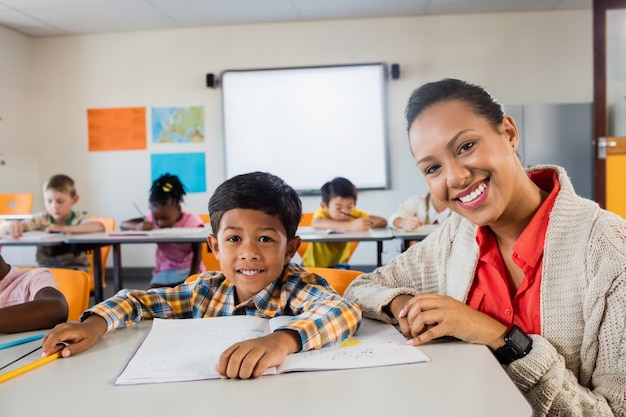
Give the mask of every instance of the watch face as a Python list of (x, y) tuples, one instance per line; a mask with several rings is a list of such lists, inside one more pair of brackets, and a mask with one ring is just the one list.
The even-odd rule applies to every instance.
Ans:
[(515, 326), (511, 331), (508, 336), (509, 340), (518, 348), (519, 352), (524, 354), (528, 353), (532, 344), (532, 339), (517, 327)]

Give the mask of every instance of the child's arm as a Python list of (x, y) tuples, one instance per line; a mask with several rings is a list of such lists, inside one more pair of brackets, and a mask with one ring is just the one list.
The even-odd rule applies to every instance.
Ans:
[(154, 227), (153, 223), (145, 220), (142, 218), (135, 218), (126, 220), (121, 223), (120, 228), (122, 230), (138, 230), (136, 231), (152, 230)]
[(59, 350), (58, 345), (62, 342), (70, 343), (62, 351), (62, 356), (66, 357), (74, 355), (87, 349), (93, 345), (106, 333), (107, 325), (105, 319), (97, 315), (90, 315), (87, 319), (80, 323), (74, 322), (63, 323), (58, 325), (44, 337), (42, 344), (44, 357), (52, 354)]
[(11, 306), (0, 309), (0, 333), (12, 333), (50, 328), (67, 320), (68, 308), (66, 300), (62, 293), (55, 288), (51, 287), (44, 287), (37, 292), (33, 300), (24, 303)]
[(216, 366), (216, 371), (225, 378), (237, 378), (241, 379), (256, 378), (262, 376), (268, 368), (279, 365), (284, 361), (288, 354), (297, 352), (301, 350), (301, 345), (300, 338), (297, 332), (289, 330), (278, 330), (269, 335), (259, 338), (244, 341), (234, 344), (223, 352)]
[(79, 234), (84, 233), (100, 232), (105, 230), (104, 226), (101, 222), (95, 221), (87, 221), (74, 225), (63, 225), (51, 224), (50, 226), (46, 227), (45, 231), (49, 233), (56, 232)]
[(18, 238), (22, 236), (22, 235), (26, 230), (26, 226), (22, 221), (14, 220), (3, 224), (3, 234), (9, 234), (14, 238)]
[(375, 228), (383, 228), (387, 226), (387, 222), (385, 218), (378, 216), (370, 215), (369, 218), (372, 222), (372, 227)]
[(312, 220), (312, 227), (315, 229), (328, 229), (346, 231), (367, 231), (373, 227), (372, 225), (373, 223), (369, 217), (363, 217), (359, 218), (349, 221), (342, 221), (319, 217)]

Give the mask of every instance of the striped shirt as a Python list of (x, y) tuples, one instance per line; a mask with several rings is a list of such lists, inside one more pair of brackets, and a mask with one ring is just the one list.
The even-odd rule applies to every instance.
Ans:
[(319, 348), (339, 342), (353, 335), (360, 324), (361, 312), (359, 307), (339, 296), (324, 279), (294, 264), (287, 264), (284, 269), (282, 275), (263, 289), (253, 297), (236, 304), (235, 299), (235, 287), (218, 270), (202, 273), (196, 281), (182, 284), (176, 287), (164, 287), (147, 290), (122, 290), (112, 297), (86, 311), (81, 318), (81, 322), (92, 314), (97, 314), (107, 321), (107, 331), (135, 323), (145, 319), (159, 318), (170, 319), (205, 318), (224, 316), (245, 315), (267, 318), (286, 315), (295, 317), (278, 329), (295, 331), (299, 334), (303, 351)]
[[(86, 252), (79, 252), (75, 253), (71, 252), (69, 245), (62, 245), (58, 246), (37, 246), (36, 259), (38, 266), (50, 268), (61, 268), (82, 270), (87, 272), (90, 268), (90, 262)], [(44, 230), (49, 226), (54, 224), (54, 219), (51, 215), (44, 211), (36, 214), (30, 219), (22, 220), (26, 231)], [(72, 214), (66, 225), (76, 225), (90, 221), (86, 213), (79, 213), (72, 211)]]

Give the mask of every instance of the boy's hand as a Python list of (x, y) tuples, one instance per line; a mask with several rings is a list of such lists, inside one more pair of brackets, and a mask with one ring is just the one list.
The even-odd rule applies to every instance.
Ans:
[(351, 221), (348, 223), (350, 226), (350, 230), (355, 231), (367, 231), (371, 229), (372, 227), (373, 221), (368, 217), (363, 217)]
[(301, 342), (299, 336), (295, 331), (287, 330), (278, 330), (271, 334), (260, 338), (243, 341), (235, 344), (230, 347), (223, 352), (216, 367), (216, 371), (225, 378), (238, 378), (242, 379), (255, 378), (262, 376), (268, 368), (281, 364), (288, 354), (298, 352), (301, 348)]
[(66, 231), (66, 226), (62, 225), (52, 224), (48, 226), (43, 230), (47, 233), (65, 233)]
[(18, 238), (21, 237), (25, 229), (24, 225), (19, 221), (11, 221), (8, 233), (9, 234), (14, 238)]
[(48, 356), (58, 351), (60, 345), (69, 344), (62, 349), (62, 356), (67, 357), (86, 350), (98, 341), (106, 331), (107, 327), (106, 321), (98, 315), (91, 315), (83, 323), (72, 322), (62, 323), (53, 328), (43, 339), (42, 343), (43, 351), (43, 356)]

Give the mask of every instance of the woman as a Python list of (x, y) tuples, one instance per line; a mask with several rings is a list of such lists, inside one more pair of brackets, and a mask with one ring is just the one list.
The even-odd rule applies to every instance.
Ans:
[(519, 139), (516, 123), (483, 88), (458, 80), (447, 79), (425, 85), (412, 93), (406, 112), (411, 152), (433, 196), (444, 203), (453, 213), (440, 229), (381, 268), (354, 281), (344, 295), (360, 305), (365, 316), (399, 324), (400, 329), (416, 346), (443, 336), (452, 336), (468, 342), (487, 345), (501, 362), (505, 370), (533, 407), (535, 415), (601, 416), (626, 415), (626, 222), (618, 216), (600, 209), (596, 203), (577, 196), (564, 170), (554, 166), (533, 167), (526, 173), (516, 155)]

